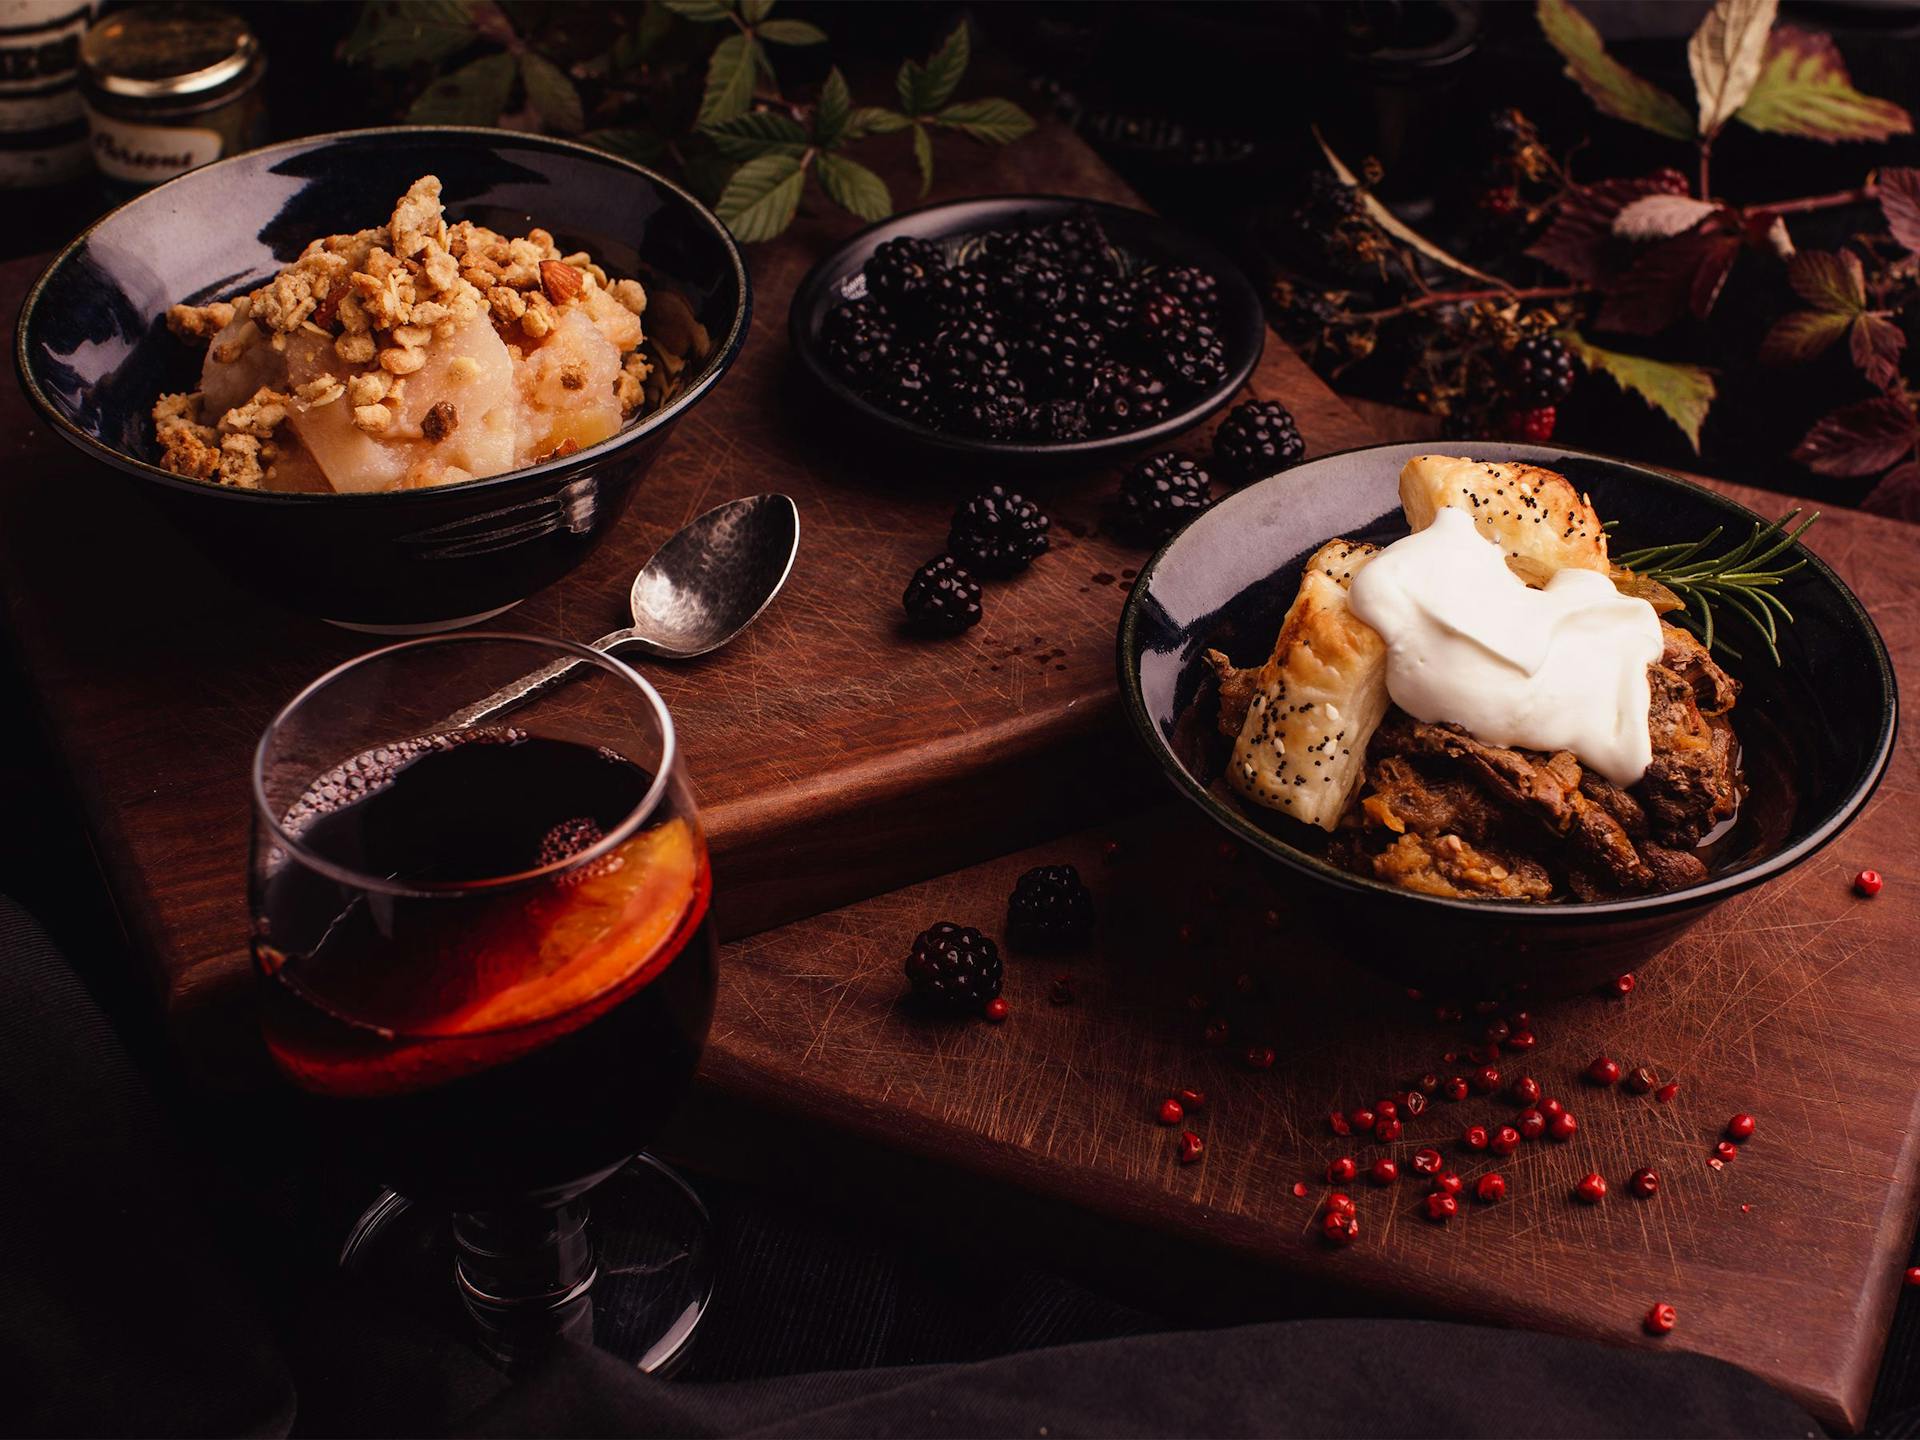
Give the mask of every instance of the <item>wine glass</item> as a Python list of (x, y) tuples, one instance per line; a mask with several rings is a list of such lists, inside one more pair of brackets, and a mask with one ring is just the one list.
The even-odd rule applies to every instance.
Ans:
[[(629, 665), (569, 642), (497, 633), (461, 633), (400, 642), (342, 664), (308, 685), (279, 712), (260, 739), (253, 768), (252, 936), (265, 1042), (316, 1142), (360, 1164), (390, 1188), (363, 1215), (343, 1248), (342, 1263), (445, 1298), (448, 1276), (484, 1352), (508, 1369), (538, 1358), (559, 1340), (591, 1340), (651, 1371), (667, 1368), (683, 1354), (712, 1290), (711, 1230), (697, 1196), (668, 1168), (642, 1152), (686, 1092), (712, 1017), (716, 958), (706, 846), (665, 703)], [(525, 673), (575, 657), (574, 678), (477, 723), (461, 722), (459, 711)]]

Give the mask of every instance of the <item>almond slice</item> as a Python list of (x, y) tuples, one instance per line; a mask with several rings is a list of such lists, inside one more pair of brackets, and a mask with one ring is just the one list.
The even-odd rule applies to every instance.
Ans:
[(545, 260), (540, 263), (539, 269), (542, 287), (548, 299), (555, 305), (562, 305), (578, 296), (583, 290), (583, 277), (578, 269), (561, 261)]

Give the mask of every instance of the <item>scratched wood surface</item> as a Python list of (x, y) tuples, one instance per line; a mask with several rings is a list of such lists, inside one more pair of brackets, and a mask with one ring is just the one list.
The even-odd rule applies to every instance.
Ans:
[[(954, 501), (1008, 475), (880, 447), (821, 406), (785, 345), (787, 303), (805, 269), (854, 227), (835, 212), (805, 216), (779, 242), (750, 249), (756, 315), (745, 353), (714, 394), (684, 420), (619, 531), (584, 568), (505, 617), (503, 627), (587, 639), (620, 625), (631, 574), (671, 530), (722, 499), (784, 489), (801, 504), (803, 546), (789, 586), (755, 628), (723, 653), (688, 665), (647, 667), (675, 712), (714, 844), (723, 928), (736, 935), (964, 863), (1060, 829), (1124, 797), (1098, 779), (1114, 759), (1112, 634), (1139, 549), (1103, 533), (1114, 470), (1034, 478), (1056, 525), (1056, 549), (1021, 579), (991, 587), (984, 623), (958, 640), (931, 644), (901, 634), (899, 595), (914, 567), (941, 550)], [(75, 777), (116, 900), (170, 1008), (233, 998), (244, 974), (245, 757), (268, 717), (304, 681), (370, 643), (232, 589), (152, 521), (133, 494), (40, 429), (12, 384), (0, 389), (7, 466), (0, 478), (0, 553), (14, 639), (54, 740)], [(1071, 133), (1049, 124), (1035, 138), (1005, 149), (941, 140), (939, 199), (1000, 192), (1053, 192), (1139, 202)], [(1316, 452), (1364, 443), (1368, 432), (1284, 345), (1272, 340), (1250, 391), (1288, 402)], [(38, 260), (0, 269), (0, 305), (15, 314)], [(899, 195), (914, 193), (905, 172), (891, 176)]]
[[(1184, 808), (1161, 808), (728, 945), (704, 1082), (743, 1110), (776, 1116), (749, 1141), (788, 1184), (832, 1193), (852, 1176), (855, 1204), (911, 1194), (916, 1229), (975, 1230), (1084, 1263), (1104, 1285), (1154, 1271), (1202, 1317), (1242, 1283), (1257, 1297), (1238, 1316), (1280, 1308), (1302, 1286), (1355, 1303), (1530, 1326), (1623, 1343), (1694, 1349), (1748, 1367), (1842, 1429), (1862, 1424), (1920, 1202), (1920, 1073), (1913, 1060), (1920, 1004), (1912, 973), (1920, 924), (1920, 736), (1910, 724), (1870, 808), (1823, 853), (1787, 876), (1727, 903), (1663, 953), (1645, 958), (1630, 996), (1540, 1005), (1515, 995), (1501, 1008), (1530, 1010), (1539, 1047), (1498, 1060), (1504, 1082), (1529, 1073), (1576, 1112), (1581, 1128), (1572, 1143), (1534, 1142), (1504, 1161), (1462, 1148), (1462, 1127), (1508, 1120), (1517, 1108), (1500, 1095), (1436, 1104), (1389, 1147), (1336, 1138), (1325, 1117), (1404, 1088), (1423, 1073), (1463, 1074), (1484, 1019), (1447, 1023), (1354, 955), (1317, 948), (1292, 922), (1314, 899), (1308, 883), (1217, 852), (1217, 834)], [(1008, 1022), (929, 1022), (902, 1003), (901, 961), (914, 933), (941, 918), (1002, 934), (1006, 896), (1025, 867), (1075, 862), (1100, 901), (1101, 935), (1081, 956), (1007, 956)], [(1875, 614), (1909, 686), (1920, 673), (1920, 529), (1855, 513), (1828, 512), (1813, 539)], [(1444, 1228), (1424, 1221), (1407, 1157), (1431, 1143), (1467, 1181), (1498, 1168), (1511, 1182), (1505, 1204), (1472, 1204)], [(1404, 1178), (1389, 1189), (1353, 1183), (1363, 1234), (1352, 1250), (1332, 1252), (1318, 1237), (1329, 1160), (1396, 1156)], [(1203, 1159), (1185, 1167), (1152, 1109), (1181, 1086), (1205, 1091)], [(1582, 1084), (1581, 1071), (1598, 1052), (1681, 1083), (1673, 1103)], [(1736, 1110), (1758, 1116), (1758, 1133), (1724, 1169), (1707, 1163), (1722, 1127)], [(1663, 1341), (1645, 1338), (1638, 1322), (1656, 1300), (1676, 1305), (1680, 1327)], [(1589, 1170), (1613, 1187), (1598, 1208), (1574, 1203), (1569, 1190)], [(1642, 1164), (1663, 1176), (1656, 1198), (1634, 1199), (1624, 1182)], [(1856, 898), (1849, 879), (1870, 865), (1888, 876), (1877, 899)], [(857, 1166), (817, 1135), (867, 1142)], [(1247, 1069), (1248, 1046), (1274, 1048), (1272, 1070)], [(1224, 1047), (1201, 1043), (1206, 1020), (1229, 1023)], [(1001, 1193), (1047, 1202), (1031, 1216), (1009, 1209)], [(1071, 975), (1072, 1003), (1051, 1001), (1060, 976)], [(902, 1157), (889, 1178), (874, 1155)]]

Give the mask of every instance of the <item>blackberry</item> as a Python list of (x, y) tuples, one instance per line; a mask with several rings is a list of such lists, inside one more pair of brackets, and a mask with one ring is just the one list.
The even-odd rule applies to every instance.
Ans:
[(1108, 275), (1069, 286), (1068, 306), (1109, 336), (1125, 335), (1130, 329), (1139, 297), (1138, 287), (1127, 276)]
[(1161, 541), (1212, 504), (1209, 472), (1192, 460), (1168, 451), (1143, 460), (1127, 472), (1121, 484), (1120, 506), (1122, 518), (1130, 528), (1145, 537)]
[(1304, 456), (1304, 445), (1291, 414), (1280, 402), (1253, 400), (1238, 405), (1220, 425), (1213, 438), (1213, 455), (1218, 468), (1232, 485), (1243, 485), (1296, 463)]
[(1022, 874), (1008, 902), (1007, 935), (1010, 943), (1024, 949), (1074, 948), (1090, 940), (1094, 922), (1093, 896), (1072, 865), (1039, 866)]
[(1071, 397), (1085, 392), (1091, 371), (1105, 356), (1106, 337), (1085, 319), (1062, 310), (1051, 315), (1035, 327), (1033, 337), (1020, 348), (1018, 359), (1023, 373), (1040, 394)]
[(994, 576), (1009, 576), (1026, 568), (1031, 561), (1048, 550), (1050, 521), (1032, 501), (997, 484), (962, 504), (953, 515), (947, 543), (950, 552), (978, 572)]
[(1089, 438), (1091, 432), (1085, 406), (1080, 400), (1057, 399), (1045, 402), (1035, 408), (1031, 417), (1033, 432), (1041, 441), (1076, 442)]
[(1111, 273), (1113, 266), (1111, 242), (1098, 218), (1088, 209), (1078, 209), (1044, 227), (1044, 238), (1065, 263), (1065, 268), (1085, 276)]
[(948, 1014), (977, 1013), (1001, 993), (1003, 967), (996, 944), (976, 929), (941, 920), (916, 937), (903, 967), (914, 995), (928, 1008)]
[(990, 439), (1010, 439), (1025, 433), (1030, 428), (1031, 410), (1018, 377), (1008, 377), (951, 387), (941, 395), (938, 412), (953, 430)]
[(868, 380), (888, 368), (895, 338), (895, 328), (881, 305), (873, 299), (860, 299), (842, 305), (829, 312), (821, 325), (828, 360), (844, 375), (853, 380)]
[(929, 412), (933, 401), (932, 371), (922, 350), (908, 348), (893, 355), (887, 368), (873, 376), (871, 388), (865, 391), (867, 398), (886, 410), (909, 420), (923, 419)]
[(1192, 323), (1190, 314), (1182, 301), (1166, 292), (1150, 291), (1142, 295), (1133, 313), (1132, 327), (1135, 337), (1153, 351), (1159, 351), (1172, 333), (1182, 326)]
[(1217, 278), (1211, 273), (1192, 266), (1175, 266), (1151, 273), (1147, 282), (1155, 292), (1170, 296), (1180, 301), (1191, 315), (1203, 321), (1211, 321), (1219, 316), (1219, 288)]
[(1011, 351), (991, 321), (985, 318), (963, 319), (942, 329), (928, 351), (934, 385), (946, 395), (958, 394), (976, 385), (1007, 380), (1012, 372)]
[(903, 594), (903, 605), (910, 620), (922, 628), (939, 633), (957, 634), (978, 623), (982, 617), (980, 584), (953, 556), (943, 554), (921, 567), (910, 580)]
[(1000, 308), (1013, 320), (1031, 325), (1045, 322), (1043, 318), (1059, 311), (1066, 301), (1068, 290), (1067, 278), (1057, 267), (1041, 261), (1019, 261), (1004, 269), (993, 281), (993, 290)]
[(939, 272), (925, 291), (924, 310), (937, 327), (984, 315), (991, 304), (992, 289), (988, 276), (979, 270), (967, 267), (957, 267)]
[(1184, 321), (1166, 337), (1165, 365), (1169, 379), (1177, 386), (1195, 392), (1213, 389), (1225, 381), (1228, 371), (1224, 342), (1210, 326)]
[(1142, 367), (1111, 360), (1099, 364), (1091, 374), (1086, 401), (1090, 424), (1101, 433), (1121, 433), (1147, 428), (1166, 418), (1172, 405), (1165, 384), (1157, 375)]
[(1574, 361), (1566, 346), (1552, 335), (1536, 334), (1521, 339), (1509, 356), (1510, 384), (1514, 400), (1522, 408), (1552, 406), (1567, 398), (1575, 383)]
[(902, 237), (882, 243), (867, 261), (863, 269), (869, 291), (890, 307), (903, 312), (917, 307), (937, 275), (946, 268), (944, 254), (937, 245), (914, 237)]

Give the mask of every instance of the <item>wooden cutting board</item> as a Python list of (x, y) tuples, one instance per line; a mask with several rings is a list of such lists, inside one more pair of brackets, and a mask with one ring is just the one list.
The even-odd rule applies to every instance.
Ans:
[[(745, 353), (709, 399), (685, 418), (616, 535), (578, 572), (508, 614), (500, 626), (587, 640), (621, 624), (631, 575), (672, 529), (723, 499), (773, 489), (794, 495), (802, 513), (802, 549), (788, 588), (752, 631), (719, 655), (685, 665), (646, 665), (675, 713), (714, 845), (721, 926), (736, 936), (995, 853), (1115, 809), (1130, 797), (1108, 779), (1121, 740), (1114, 731), (1113, 629), (1140, 550), (1101, 531), (1115, 470), (1091, 469), (1032, 481), (1055, 522), (1056, 548), (1021, 579), (991, 587), (984, 623), (957, 640), (930, 643), (902, 633), (899, 595), (913, 569), (941, 550), (955, 501), (1009, 475), (878, 446), (823, 403), (796, 368), (784, 339), (788, 301), (804, 271), (855, 227), (838, 211), (806, 215), (779, 241), (750, 249), (755, 317)], [(6, 467), (0, 478), (0, 554), (13, 635), (51, 736), (73, 774), (115, 898), (168, 1006), (183, 1016), (204, 1000), (234, 996), (244, 975), (245, 764), (271, 712), (310, 677), (369, 646), (367, 639), (286, 613), (216, 577), (118, 485), (41, 428), (12, 384), (0, 386)], [(1053, 192), (1140, 203), (1069, 131), (1048, 123), (1031, 139), (1003, 149), (941, 139), (937, 199), (1002, 192)], [(1278, 340), (1271, 340), (1250, 391), (1288, 403), (1314, 452), (1366, 443), (1368, 431)], [(0, 268), (0, 305), (15, 313), (43, 258)], [(242, 1018), (209, 1023), (209, 1043), (245, 1036)], [(915, 193), (906, 169), (890, 174), (896, 196)]]
[[(1627, 998), (1505, 1003), (1532, 1012), (1538, 1049), (1498, 1061), (1504, 1081), (1529, 1073), (1575, 1110), (1581, 1130), (1570, 1144), (1532, 1143), (1502, 1162), (1457, 1143), (1465, 1124), (1501, 1124), (1518, 1108), (1499, 1095), (1434, 1105), (1391, 1147), (1335, 1137), (1327, 1112), (1363, 1106), (1427, 1073), (1462, 1075), (1484, 1019), (1447, 1023), (1353, 955), (1316, 950), (1291, 923), (1315, 898), (1307, 882), (1220, 855), (1218, 831), (1171, 805), (726, 946), (718, 1018), (703, 1069), (706, 1101), (677, 1131), (687, 1155), (861, 1207), (887, 1207), (911, 1230), (1023, 1251), (1211, 1323), (1288, 1313), (1390, 1308), (1716, 1355), (1753, 1370), (1838, 1428), (1862, 1425), (1920, 1203), (1920, 1068), (1913, 1063), (1920, 1008), (1913, 967), (1920, 924), (1920, 733), (1909, 723), (1870, 807), (1828, 850), (1785, 877), (1726, 903), (1665, 952), (1647, 957)], [(1029, 865), (1074, 862), (1097, 893), (1101, 941), (1078, 957), (1008, 956), (1006, 1024), (927, 1021), (903, 1003), (901, 964), (914, 933), (941, 918), (1002, 934), (1007, 893)], [(1920, 528), (1831, 510), (1810, 537), (1876, 616), (1908, 688), (1920, 677)], [(1497, 1167), (1510, 1181), (1508, 1200), (1437, 1226), (1423, 1219), (1409, 1156), (1428, 1143), (1467, 1181)], [(1404, 1178), (1386, 1189), (1353, 1183), (1363, 1234), (1352, 1250), (1331, 1251), (1318, 1235), (1328, 1161), (1349, 1154), (1362, 1164), (1393, 1154)], [(1582, 1083), (1581, 1072), (1599, 1052), (1681, 1083), (1673, 1103)], [(1187, 1122), (1207, 1145), (1198, 1164), (1176, 1162), (1177, 1132), (1154, 1122), (1156, 1104), (1182, 1086), (1204, 1090), (1208, 1106)], [(1724, 1124), (1738, 1110), (1757, 1116), (1757, 1133), (1723, 1169), (1707, 1163)], [(1661, 1341), (1641, 1334), (1640, 1319), (1656, 1300), (1676, 1305), (1680, 1326)], [(1576, 1204), (1569, 1191), (1590, 1170), (1613, 1187), (1599, 1207)], [(1663, 1176), (1657, 1197), (1634, 1199), (1625, 1181), (1642, 1164)], [(1850, 877), (1869, 865), (1887, 876), (1877, 899), (1855, 897)], [(1199, 1035), (1208, 1019), (1227, 1019), (1229, 1043), (1209, 1049)], [(1248, 1069), (1247, 1047), (1273, 1047), (1271, 1070)], [(1072, 1003), (1051, 1003), (1061, 975), (1071, 975)]]

